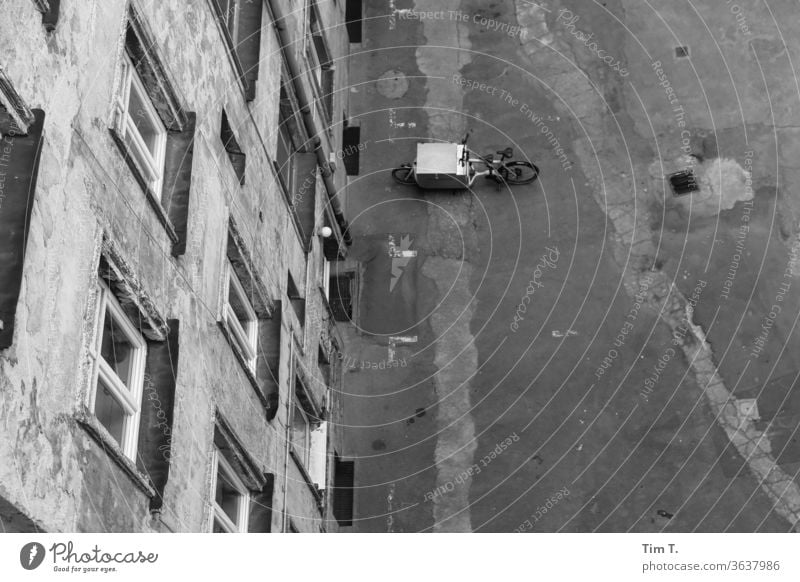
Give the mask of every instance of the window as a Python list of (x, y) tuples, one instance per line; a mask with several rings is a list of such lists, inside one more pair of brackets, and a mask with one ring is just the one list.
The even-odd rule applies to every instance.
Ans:
[(212, 0), (213, 5), (222, 31), (235, 72), (241, 83), (245, 93), (246, 100), (251, 101), (255, 98), (255, 89), (258, 76), (260, 54), (260, 41), (262, 18), (262, 0)]
[(299, 402), (295, 400), (292, 417), (291, 428), (291, 443), (295, 453), (304, 467), (309, 467), (311, 448), (311, 424), (307, 413)]
[(357, 287), (354, 271), (347, 271), (338, 273), (330, 279), (329, 285), (330, 295), (329, 302), (335, 321), (342, 322), (351, 322), (353, 319), (353, 309), (356, 302), (353, 296), (353, 292)]
[(258, 319), (253, 307), (232, 264), (228, 260), (227, 265), (227, 276), (228, 280), (226, 298), (224, 308), (224, 318), (243, 357), (248, 368), (254, 373), (256, 368)]
[(309, 30), (306, 42), (306, 57), (311, 75), (313, 86), (317, 100), (328, 121), (332, 118), (333, 106), (334, 72), (331, 62), (330, 53), (324, 35), (316, 2), (312, 1), (309, 7)]
[(137, 445), (146, 349), (145, 341), (138, 329), (128, 319), (119, 303), (105, 282), (100, 280), (99, 319), (102, 323), (98, 328), (94, 349), (96, 357), (96, 378), (90, 410), (108, 433), (117, 443), (128, 458), (135, 459)]
[(142, 172), (148, 187), (156, 197), (160, 197), (163, 181), (165, 148), (167, 136), (165, 127), (160, 119), (127, 52), (123, 58), (120, 112), (122, 119), (120, 125), (121, 137), (134, 158), (139, 170)]
[(281, 303), (270, 298), (233, 217), (229, 219), (226, 257), (222, 271), (218, 324), (234, 355), (242, 366), (246, 376), (265, 408), (267, 420), (273, 420), (278, 408), (281, 343)]
[(36, 205), (35, 198), (40, 156), (44, 143), (43, 135), (45, 112), (38, 109), (31, 110), (15, 90), (12, 82), (0, 66), (0, 271), (2, 278), (0, 293), (0, 350), (10, 347), (13, 343), (18, 301), (22, 284), (25, 255), (32, 210)]
[(291, 194), (294, 190), (293, 177), (292, 157), (297, 149), (292, 136), (292, 129), (291, 124), (294, 119), (293, 109), (285, 87), (282, 85), (280, 95), (280, 108), (276, 152), (275, 159), (276, 169), (279, 175), (287, 195)]
[(217, 410), (212, 450), (212, 464), (211, 487), (208, 493), (212, 511), (208, 526), (213, 533), (254, 532), (270, 532), (272, 516), (272, 501), (274, 490), (274, 474), (265, 473), (259, 463), (244, 446), (226, 419)]
[(247, 532), (249, 507), (249, 492), (230, 464), (219, 449), (215, 449), (214, 456), (214, 473), (212, 489), (214, 495), (213, 504), (214, 515), (212, 529), (213, 533), (228, 533)]
[(93, 362), (81, 376), (82, 391), (81, 405), (76, 412), (76, 419), (103, 450), (150, 498), (150, 510), (156, 510), (161, 507), (171, 465), (175, 388), (178, 371), (180, 323), (177, 319), (166, 320), (159, 311), (156, 301), (147, 292), (131, 267), (131, 262), (107, 233), (103, 233), (97, 270), (98, 281), (87, 316), (95, 320), (95, 329), (85, 336), (84, 355)]
[(183, 107), (168, 72), (158, 53), (158, 45), (153, 39), (148, 26), (135, 8), (135, 3), (129, 3), (124, 36), (124, 46), (120, 64), (120, 81), (115, 95), (113, 120), (111, 134), (136, 180), (145, 192), (146, 198), (173, 243), (172, 254), (178, 256), (185, 253), (187, 240), (189, 199), (192, 177), (192, 163), (196, 115)]

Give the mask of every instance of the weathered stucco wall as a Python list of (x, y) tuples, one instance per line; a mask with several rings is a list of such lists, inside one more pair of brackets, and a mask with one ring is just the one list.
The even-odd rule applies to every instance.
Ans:
[[(28, 0), (5, 1), (0, 26), (0, 63), (27, 104), (47, 112), (36, 200), (30, 228), (14, 345), (0, 354), (0, 495), (49, 531), (137, 531), (149, 529), (148, 497), (73, 419), (88, 381), (85, 349), (94, 334), (93, 292), (100, 242), (104, 229), (121, 249), (162, 317), (180, 320), (180, 352), (172, 433), (172, 466), (163, 509), (166, 526), (182, 531), (202, 531), (208, 527), (210, 464), (216, 409), (223, 414), (263, 472), (275, 473), (273, 532), (280, 523), (290, 376), (291, 327), (299, 328), (286, 297), (287, 270), (291, 270), (311, 309), (325, 313), (320, 297), (322, 250), (317, 236), (306, 258), (270, 163), (275, 149), (281, 59), (275, 32), (265, 9), (261, 35), (261, 65), (255, 100), (247, 104), (230, 63), (209, 1), (159, 2), (142, 0), (135, 3), (149, 29), (183, 107), (197, 114), (186, 254), (172, 258), (171, 241), (108, 132), (118, 76), (127, 1), (61, 2), (61, 16), (55, 32), (46, 35), (34, 3)], [(271, 422), (219, 328), (223, 269), (230, 214), (238, 225), (270, 297), (283, 302), (280, 371), (280, 409)], [(291, 476), (288, 512), (305, 517), (295, 524), (303, 530), (318, 531), (321, 520), (308, 487)], [(246, 182), (240, 186), (219, 137), (221, 108), (225, 108), (238, 141), (247, 156)], [(305, 332), (295, 331), (305, 350), (292, 350), (308, 370), (317, 370), (317, 342), (324, 322), (310, 321)], [(345, 27), (334, 27), (328, 36), (333, 48), (346, 50)], [(343, 8), (323, 1), (323, 12), (330, 23), (343, 18)], [(333, 118), (341, 120), (344, 98), (338, 94)], [(324, 190), (318, 190), (317, 217), (324, 213)], [(305, 23), (294, 19), (291, 27), (296, 35)], [(338, 149), (340, 130), (334, 130), (334, 147)], [(287, 13), (296, 2), (282, 2)]]

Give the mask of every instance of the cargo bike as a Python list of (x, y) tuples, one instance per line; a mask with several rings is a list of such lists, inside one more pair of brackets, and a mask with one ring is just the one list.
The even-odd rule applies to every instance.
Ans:
[(392, 171), (392, 177), (399, 183), (405, 185), (415, 185), (423, 189), (470, 189), (479, 176), (494, 181), (498, 186), (502, 184), (515, 185), (531, 184), (538, 177), (539, 168), (531, 162), (511, 159), (514, 154), (512, 147), (497, 151), (497, 158), (494, 154), (478, 155), (467, 147), (468, 133), (462, 143), (418, 143), (415, 162), (404, 164)]

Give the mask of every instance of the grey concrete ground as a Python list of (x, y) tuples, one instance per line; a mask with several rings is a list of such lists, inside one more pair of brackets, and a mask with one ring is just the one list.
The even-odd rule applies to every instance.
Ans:
[[(353, 361), (345, 377), (348, 455), (357, 459), (355, 531), (787, 531), (793, 526), (735, 444), (687, 350), (697, 342), (675, 337), (659, 312), (658, 291), (674, 281), (676, 290), (696, 303), (694, 322), (702, 325), (725, 386), (737, 398), (757, 398), (761, 416), (756, 426), (772, 439), (772, 454), (791, 478), (797, 470), (793, 385), (797, 370), (792, 341), (800, 283), (791, 286), (768, 336), (769, 348), (749, 359), (789, 260), (789, 250), (773, 225), (777, 205), (768, 188), (756, 192), (748, 248), (727, 299), (720, 299), (741, 220), (742, 206), (705, 218), (670, 202), (658, 205), (653, 193), (660, 181), (648, 177), (648, 167), (660, 153), (659, 140), (642, 132), (641, 114), (626, 112), (632, 98), (623, 78), (597, 59), (585, 56), (555, 17), (564, 8), (582, 15), (579, 27), (624, 61), (627, 49), (622, 3), (532, 3), (416, 0), (414, 10), (440, 13), (423, 19), (406, 18), (408, 5), (369, 2), (362, 50), (353, 57), (351, 99), (365, 145), (360, 174), (348, 188), (348, 210), (354, 234), (353, 256), (363, 261), (358, 324), (348, 336)], [(431, 192), (395, 185), (388, 170), (413, 158), (417, 141), (456, 141), (471, 127), (471, 145), (485, 153), (511, 145), (519, 157), (535, 160), (542, 170), (539, 182), (509, 189), (479, 182), (472, 192)], [(390, 249), (400, 242), (415, 258), (391, 258)], [(470, 89), (459, 78), (487, 84)]]

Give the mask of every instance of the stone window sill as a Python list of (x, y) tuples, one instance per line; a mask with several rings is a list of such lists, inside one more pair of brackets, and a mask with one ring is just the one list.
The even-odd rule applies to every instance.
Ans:
[(301, 460), (294, 450), (293, 446), (289, 446), (290, 455), (294, 461), (305, 482), (316, 501), (317, 508), (321, 515), (323, 512), (323, 497), (322, 493), (315, 483), (312, 482), (311, 478)]
[(151, 485), (148, 478), (140, 472), (133, 461), (125, 455), (121, 448), (97, 419), (87, 408), (76, 415), (76, 421), (104, 450), (109, 456), (149, 498), (155, 497), (156, 491)]
[(139, 169), (129, 149), (119, 134), (114, 128), (110, 128), (110, 132), (124, 159), (137, 182), (142, 189), (150, 206), (155, 213), (157, 218), (164, 228), (173, 245), (179, 243), (179, 237), (176, 232), (159, 199), (149, 186), (143, 175)]

